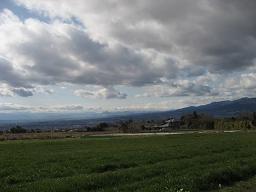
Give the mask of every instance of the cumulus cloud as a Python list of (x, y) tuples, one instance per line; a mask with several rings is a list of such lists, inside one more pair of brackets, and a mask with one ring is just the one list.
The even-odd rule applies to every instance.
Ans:
[(22, 88), (16, 88), (12, 90), (14, 91), (13, 92), (22, 97), (28, 97), (33, 96), (33, 92), (30, 90)]
[(46, 0), (42, 1), (18, 0), (18, 2), (26, 6), (28, 9), (40, 11), (51, 17), (61, 17), (67, 19), (74, 17), (78, 18), (88, 29), (89, 34), (94, 38), (106, 42), (120, 42), (126, 45), (142, 49), (154, 49), (158, 52), (163, 52), (178, 55), (188, 60), (191, 64), (207, 66), (213, 71), (241, 69), (252, 65), (256, 55), (255, 51), (256, 41), (256, 26), (254, 21), (256, 2), (252, 0), (246, 0), (242, 2), (238, 0), (229, 1), (215, 0), (217, 1), (203, 0), (192, 1), (186, 0), (172, 0), (168, 1), (162, 0), (156, 2), (152, 0), (127, 1), (115, 1), (109, 0), (103, 1), (86, 1), (76, 0), (70, 7), (70, 1), (56, 0), (57, 1)]
[(145, 93), (136, 95), (136, 97), (176, 97), (195, 96), (217, 96), (218, 92), (214, 90), (209, 85), (205, 84), (200, 84), (197, 82), (192, 82), (187, 80), (183, 80), (176, 83), (160, 85), (150, 86), (152, 87), (147, 87)]
[(246, 74), (242, 74), (241, 78), (240, 79), (240, 83), (242, 88), (251, 89), (256, 89), (256, 75), (253, 73), (250, 73)]
[[(141, 50), (135, 50), (120, 44), (114, 46), (94, 40), (89, 36), (87, 31), (82, 27), (57, 21), (50, 24), (33, 19), (28, 19), (23, 22), (18, 19), (11, 11), (5, 10), (1, 15), (2, 21), (0, 36), (4, 40), (0, 50), (0, 54), (6, 56), (6, 61), (1, 63), (0, 68), (7, 74), (1, 78), (9, 84), (16, 87), (20, 86), (25, 87), (29, 86), (33, 87), (35, 84), (46, 85), (66, 82), (76, 84), (81, 84), (102, 85), (106, 86), (113, 85), (133, 85), (137, 86), (159, 82), (161, 77), (175, 75), (175, 73), (170, 73), (166, 74), (166, 69), (173, 71), (178, 70), (173, 61), (171, 64), (171, 58), (167, 56), (163, 56), (161, 65), (155, 62), (150, 55), (148, 55)], [(10, 41), (8, 40), (11, 33), (15, 37)], [(15, 32), (13, 32), (13, 26), (15, 26)]]
[(22, 72), (18, 70), (15, 70), (15, 69), (11, 63), (3, 58), (2, 59), (0, 54), (0, 70), (1, 72), (0, 81), (8, 84), (14, 87), (30, 87), (25, 81), (22, 76)]
[(18, 95), (22, 97), (29, 97), (34, 95), (34, 91), (33, 89), (21, 88), (14, 88), (5, 83), (0, 84), (0, 96), (4, 96), (13, 97), (14, 95)]
[(5, 83), (0, 84), (0, 96), (5, 96), (12, 97), (16, 95), (20, 96), (21, 97), (28, 97), (32, 96), (37, 93), (43, 94), (47, 94), (50, 95), (54, 93), (54, 90), (50, 89), (40, 86), (38, 86), (34, 88), (25, 88), (23, 87), (19, 88), (13, 87)]
[[(18, 5), (26, 7), (30, 11), (34, 12), (48, 18), (47, 23), (37, 18), (29, 18), (22, 20), (7, 8), (0, 13), (0, 81), (11, 88), (0, 88), (0, 95), (10, 95), (31, 96), (39, 91), (38, 87), (43, 86), (66, 84), (83, 87), (74, 92), (76, 96), (95, 98), (112, 98), (123, 99), (127, 98), (127, 94), (116, 89), (117, 85), (136, 87), (140, 86), (146, 89), (144, 96), (163, 97), (175, 97), (179, 96), (188, 97), (217, 97), (219, 92), (229, 96), (233, 94), (242, 95), (253, 95), (256, 67), (256, 25), (254, 21), (256, 4), (255, 0), (225, 0), (199, 0), (195, 1), (185, 0), (161, 0), (157, 1), (149, 0), (114, 1), (110, 0), (76, 0), (72, 1), (66, 0), (14, 0)], [(82, 89), (88, 85), (99, 87), (94, 90)], [(45, 92), (53, 93), (51, 89), (45, 89)], [(234, 83), (234, 79), (239, 79), (239, 83)]]
[(88, 90), (84, 89), (75, 90), (74, 93), (77, 97), (78, 96), (85, 98), (96, 98), (113, 99), (124, 99), (128, 96), (126, 95), (128, 94), (122, 93), (118, 91), (112, 87), (107, 87), (105, 88), (100, 88), (92, 90)]
[(12, 91), (10, 90), (8, 85), (4, 84), (0, 84), (0, 96), (9, 96), (9, 97), (14, 95)]

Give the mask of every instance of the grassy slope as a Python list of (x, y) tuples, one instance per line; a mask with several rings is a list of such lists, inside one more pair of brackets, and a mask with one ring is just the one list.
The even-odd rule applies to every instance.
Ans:
[(2, 191), (27, 191), (57, 191), (61, 192), (90, 191), (176, 191), (182, 188), (188, 191), (209, 191), (218, 187), (219, 183), (223, 185), (229, 185), (236, 181), (248, 179), (256, 175), (256, 133), (233, 133), (231, 134), (200, 134), (167, 136), (103, 138), (88, 138), (72, 140), (44, 141), (28, 141), (0, 142), (0, 183)]

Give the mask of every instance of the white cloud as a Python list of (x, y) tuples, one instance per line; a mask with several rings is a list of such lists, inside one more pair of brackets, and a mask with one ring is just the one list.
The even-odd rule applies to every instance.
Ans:
[(12, 96), (15, 94), (8, 88), (10, 87), (6, 84), (0, 84), (0, 96)]
[(256, 80), (256, 74), (254, 73), (251, 73), (247, 74), (243, 74), (241, 77), (240, 81), (241, 87), (248, 89), (256, 89), (256, 82), (255, 84)]
[(74, 95), (79, 96), (85, 98), (96, 98), (113, 99), (124, 99), (128, 96), (124, 93), (122, 93), (116, 90), (115, 88), (111, 87), (98, 88), (94, 87), (94, 90), (90, 90), (82, 89), (76, 90), (74, 91)]
[[(80, 105), (66, 105), (48, 106), (37, 106), (23, 105), (12, 103), (0, 103), (0, 112), (12, 112), (16, 111), (27, 112), (63, 112), (70, 111), (74, 112), (76, 111), (81, 112), (87, 109), (84, 106)], [(89, 110), (88, 108), (87, 110)]]
[(27, 106), (21, 105), (10, 103), (0, 103), (0, 111), (2, 112), (17, 111), (26, 111), (31, 109), (31, 108)]

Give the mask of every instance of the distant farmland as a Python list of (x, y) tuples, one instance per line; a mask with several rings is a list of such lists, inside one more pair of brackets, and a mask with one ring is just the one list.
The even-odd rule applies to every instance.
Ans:
[(38, 192), (42, 191), (46, 192), (103, 191), (125, 191), (129, 192), (134, 191), (171, 191), (175, 192), (184, 190), (182, 192), (212, 191), (229, 186), (228, 191), (230, 191), (230, 187), (241, 181), (249, 180), (253, 187), (252, 180), (256, 174), (256, 133), (239, 133), (205, 134), (196, 134), (164, 136), (126, 137), (85, 137), (78, 139), (48, 140), (12, 141), (0, 142), (0, 183), (1, 187), (0, 191), (9, 192), (23, 192), (34, 191)]

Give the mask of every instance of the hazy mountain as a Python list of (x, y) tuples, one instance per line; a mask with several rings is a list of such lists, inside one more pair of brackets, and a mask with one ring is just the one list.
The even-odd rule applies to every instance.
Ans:
[(202, 105), (195, 107), (196, 106), (188, 107), (184, 108), (173, 111), (169, 111), (170, 115), (179, 116), (184, 115), (182, 114), (190, 113), (194, 111), (196, 111), (200, 113), (206, 113), (212, 115), (216, 117), (223, 117), (236, 116), (244, 112), (256, 112), (256, 98), (243, 98), (236, 100), (232, 101), (228, 100), (224, 101), (209, 103), (211, 104)]
[(209, 104), (197, 106), (191, 106), (175, 110), (171, 110), (162, 112), (155, 112), (144, 114), (140, 114), (135, 116), (131, 116), (130, 118), (139, 119), (164, 119), (170, 117), (170, 116), (178, 118), (183, 115), (191, 113), (196, 110), (199, 113), (205, 113), (211, 115), (215, 117), (227, 117), (236, 116), (244, 112), (256, 112), (256, 98), (243, 98), (236, 100), (232, 101), (228, 100), (225, 101), (215, 102)]
[(5, 125), (9, 124), (10, 126), (15, 123), (25, 123), (28, 125), (34, 126), (40, 124), (41, 127), (43, 123), (45, 128), (53, 125), (57, 126), (62, 124), (70, 126), (73, 125), (80, 124), (96, 123), (101, 121), (108, 122), (132, 119), (137, 120), (141, 120), (164, 119), (171, 117), (170, 116), (178, 118), (183, 115), (191, 113), (196, 110), (199, 113), (205, 113), (217, 117), (227, 117), (236, 116), (243, 112), (256, 112), (256, 98), (242, 98), (237, 100), (231, 101), (229, 100), (225, 101), (215, 102), (209, 104), (197, 106), (192, 106), (176, 110), (172, 110), (159, 112), (138, 112), (134, 111), (114, 112), (94, 112), (72, 113), (13, 113), (0, 113), (0, 125)]
[(121, 112), (20, 112), (4, 113), (0, 113), (0, 123), (3, 122), (21, 121), (22, 122), (44, 121), (67, 120), (73, 120), (90, 119), (94, 119), (111, 117), (118, 116), (125, 116), (133, 114), (138, 114), (143, 112), (129, 111), (123, 111)]

